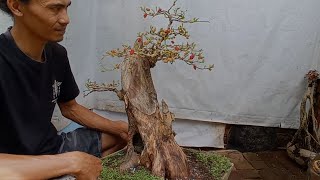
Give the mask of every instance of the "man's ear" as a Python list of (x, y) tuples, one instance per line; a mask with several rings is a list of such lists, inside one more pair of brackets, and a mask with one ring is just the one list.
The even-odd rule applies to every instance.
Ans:
[(7, 5), (8, 7), (11, 11), (14, 16), (23, 16), (23, 14), (21, 10), (21, 2), (18, 0), (7, 0)]

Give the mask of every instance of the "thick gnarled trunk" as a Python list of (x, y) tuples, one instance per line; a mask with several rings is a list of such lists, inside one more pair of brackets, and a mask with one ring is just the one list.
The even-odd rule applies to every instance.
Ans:
[(124, 101), (129, 123), (129, 139), (126, 158), (120, 169), (124, 171), (139, 165), (144, 166), (151, 170), (154, 175), (171, 179), (185, 179), (189, 177), (189, 170), (186, 156), (174, 139), (174, 133), (172, 130), (172, 122), (174, 119), (174, 115), (170, 112), (166, 103), (162, 100), (162, 106), (160, 107), (157, 99), (157, 95), (153, 83), (150, 70), (150, 61), (133, 58), (130, 59), (123, 62), (121, 70), (122, 91), (121, 92)]

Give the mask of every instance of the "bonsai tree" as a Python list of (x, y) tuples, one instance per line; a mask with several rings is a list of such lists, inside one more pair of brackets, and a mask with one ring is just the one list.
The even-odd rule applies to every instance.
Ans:
[(182, 61), (189, 65), (195, 70), (212, 70), (213, 65), (205, 65), (204, 60), (203, 51), (196, 48), (196, 44), (188, 42), (190, 36), (185, 26), (186, 22), (190, 24), (200, 22), (197, 18), (190, 19), (186, 19), (185, 14), (186, 12), (177, 7), (175, 0), (170, 8), (166, 10), (158, 7), (153, 9), (146, 7), (141, 7), (143, 14), (143, 18), (163, 17), (169, 21), (166, 27), (158, 28), (154, 26), (150, 26), (150, 30), (146, 32), (142, 32), (138, 33), (137, 38), (133, 46), (127, 45), (123, 45), (123, 47), (106, 52), (104, 56), (117, 57), (123, 60), (111, 69), (104, 68), (104, 70), (120, 70), (121, 72), (121, 88), (118, 87), (120, 83), (114, 82), (110, 84), (99, 84), (95, 82), (88, 81), (86, 85), (87, 89), (87, 95), (93, 92), (112, 91), (116, 93), (120, 100), (124, 101), (129, 124), (129, 140), (127, 148), (127, 152), (124, 163), (120, 166), (120, 170), (125, 171), (135, 167), (141, 165), (149, 169), (154, 175), (171, 179), (184, 179), (189, 177), (189, 169), (186, 156), (174, 139), (175, 135), (172, 129), (172, 122), (174, 119), (174, 114), (170, 112), (167, 104), (162, 99), (161, 106), (159, 104), (150, 69), (155, 67), (158, 62), (168, 63), (172, 64), (176, 61)]

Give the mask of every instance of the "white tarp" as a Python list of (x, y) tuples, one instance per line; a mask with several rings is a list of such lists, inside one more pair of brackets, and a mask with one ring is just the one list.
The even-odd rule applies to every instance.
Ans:
[[(188, 17), (198, 17), (211, 23), (200, 23), (189, 26), (191, 40), (197, 43), (204, 50), (206, 59), (209, 64), (215, 63), (214, 72), (196, 71), (182, 63), (177, 63), (173, 65), (159, 64), (152, 72), (159, 99), (165, 99), (173, 112), (181, 119), (195, 120), (199, 123), (204, 121), (234, 124), (240, 124), (294, 128), (298, 127), (299, 113), (298, 109), (305, 86), (304, 75), (311, 69), (318, 69), (320, 49), (320, 14), (317, 9), (320, 5), (320, 0), (310, 0), (302, 2), (297, 0), (272, 0), (266, 1), (258, 0), (254, 1), (246, 0), (179, 0), (178, 5), (184, 9), (188, 9)], [(122, 0), (79, 0), (73, 1), (70, 10), (71, 22), (66, 38), (63, 44), (67, 47), (73, 71), (80, 88), (84, 91), (84, 85), (88, 78), (101, 82), (109, 82), (120, 79), (119, 72), (100, 73), (98, 63), (105, 51), (120, 47), (125, 43), (133, 43), (136, 38), (137, 32), (147, 30), (151, 24), (158, 26), (163, 25), (163, 21), (158, 20), (144, 19), (139, 6), (159, 6), (165, 9), (171, 5), (172, 0), (132, 0), (128, 1)], [(123, 105), (113, 93), (95, 93), (85, 98), (79, 97), (79, 101), (87, 106), (102, 110), (120, 110)], [(111, 63), (120, 62), (114, 59), (106, 59)], [(0, 17), (0, 28), (3, 33), (2, 18)], [(223, 141), (220, 137), (220, 146)]]
[[(190, 26), (191, 40), (198, 43), (200, 48), (204, 49), (207, 62), (216, 64), (213, 72), (195, 71), (181, 62), (174, 65), (159, 64), (153, 71), (155, 83), (160, 99), (164, 98), (178, 118), (227, 123), (285, 127), (292, 128), (298, 126), (298, 108), (305, 87), (304, 74), (310, 69), (317, 69), (319, 64), (320, 44), (320, 15), (318, 11), (320, 0), (310, 0), (303, 2), (296, 0), (276, 0), (264, 1), (234, 0), (230, 1), (218, 0), (181, 0), (177, 4), (188, 11), (189, 16), (211, 21), (208, 23), (201, 23)], [(73, 22), (70, 27), (67, 44), (79, 84), (83, 87), (87, 78), (99, 81), (108, 82), (119, 79), (119, 72), (99, 73), (98, 62), (104, 52), (119, 47), (125, 43), (133, 43), (136, 37), (137, 32), (147, 30), (153, 20), (141, 18), (143, 14), (138, 7), (142, 5), (155, 5), (165, 8), (169, 7), (172, 0), (151, 1), (143, 0), (133, 0), (129, 1), (119, 0), (74, 1), (71, 9)], [(97, 109), (112, 109), (123, 104), (111, 93), (97, 93), (86, 98), (87, 103), (91, 103)], [(155, 19), (156, 25), (161, 26), (163, 22)], [(114, 59), (106, 59), (113, 63), (118, 61)]]

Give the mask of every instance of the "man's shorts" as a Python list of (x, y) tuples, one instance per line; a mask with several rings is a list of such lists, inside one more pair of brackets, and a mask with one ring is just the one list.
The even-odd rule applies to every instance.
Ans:
[(102, 156), (102, 151), (101, 132), (85, 128), (79, 128), (71, 132), (65, 133), (61, 133), (62, 141), (62, 143), (58, 152), (58, 153), (62, 153), (75, 151), (79, 151), (87, 153), (95, 156), (99, 158), (103, 157)]

